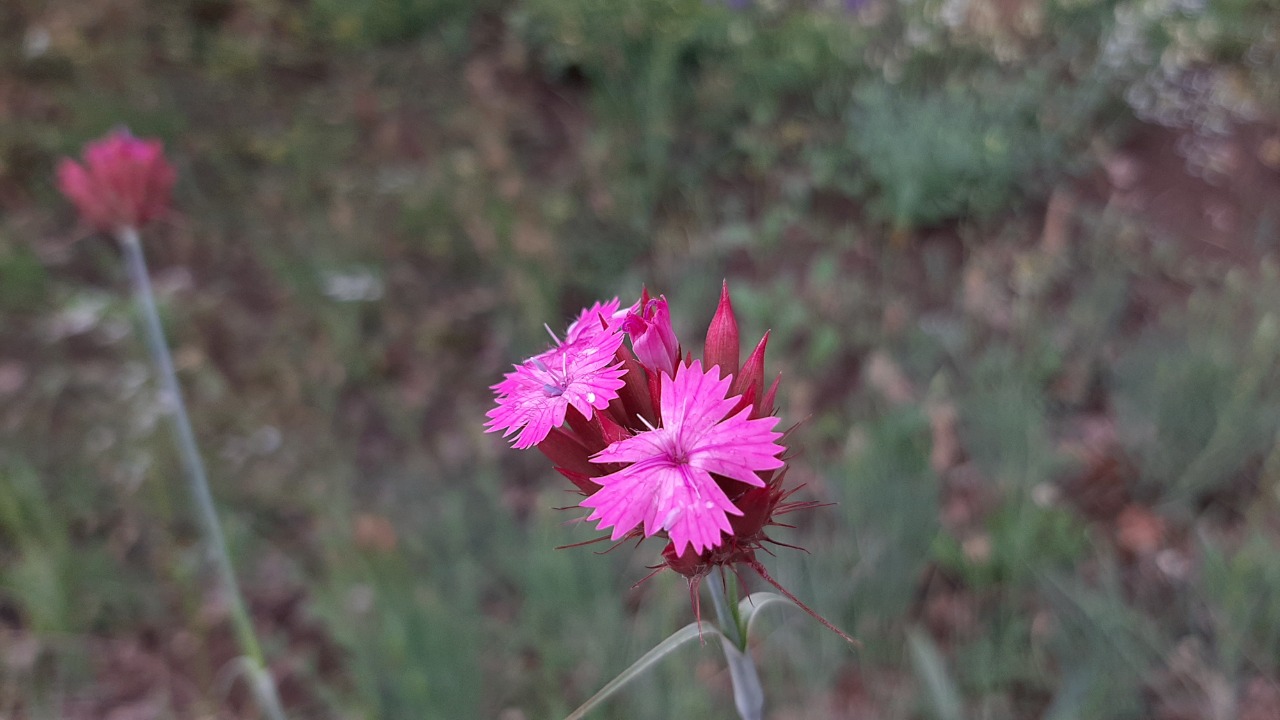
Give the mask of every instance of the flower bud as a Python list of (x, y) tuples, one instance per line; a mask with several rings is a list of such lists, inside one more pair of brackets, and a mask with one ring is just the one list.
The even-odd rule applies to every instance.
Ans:
[(61, 159), (57, 169), (58, 185), (62, 193), (75, 204), (85, 220), (101, 231), (114, 231), (124, 227), (137, 228), (162, 214), (168, 207), (176, 176), (173, 168), (165, 159), (160, 141), (134, 138), (127, 130), (118, 130), (101, 139), (87, 144), (84, 153), (84, 165), (68, 158)]
[(774, 511), (778, 503), (778, 491), (773, 486), (749, 488), (733, 501), (742, 514), (738, 516), (733, 516), (729, 519), (735, 538), (755, 538), (763, 532), (766, 526), (772, 523)]
[(719, 304), (708, 328), (704, 352), (704, 364), (708, 367), (715, 366), (719, 368), (719, 377), (723, 378), (734, 373), (739, 368), (740, 344), (740, 337), (727, 286), (727, 282), (723, 282)]
[(674, 376), (675, 366), (679, 359), (679, 344), (672, 327), (667, 301), (663, 296), (649, 300), (646, 292), (640, 303), (627, 316), (622, 327), (631, 338), (633, 350), (643, 366), (654, 374), (662, 372)]

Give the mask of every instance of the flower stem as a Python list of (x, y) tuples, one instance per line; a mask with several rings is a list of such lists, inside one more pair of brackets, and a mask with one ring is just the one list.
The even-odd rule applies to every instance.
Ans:
[(176, 436), (180, 457), (198, 513), (208, 552), (215, 566), (229, 604), (233, 627), (241, 650), (250, 664), (250, 685), (264, 713), (272, 720), (286, 720), (273, 680), (265, 669), (264, 657), (235, 575), (209, 487), (204, 466), (195, 438), (156, 307), (152, 287), (137, 231), (132, 227), (123, 227), (116, 234), (123, 248), (128, 271), (136, 299), (143, 312), (148, 347), (159, 373), (162, 387), (162, 402), (168, 406)]
[[(722, 566), (719, 570), (719, 578), (712, 578), (707, 582), (722, 633), (721, 642), (729, 668), (733, 689), (735, 706), (742, 720), (759, 720), (763, 717), (764, 693), (757, 670), (747, 645), (745, 634), (736, 611), (736, 605), (731, 607), (725, 598), (724, 589), (728, 579)], [(732, 581), (737, 582), (736, 575)]]

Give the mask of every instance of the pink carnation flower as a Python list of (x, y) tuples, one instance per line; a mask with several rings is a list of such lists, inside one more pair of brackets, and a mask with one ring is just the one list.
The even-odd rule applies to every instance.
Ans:
[(705, 371), (697, 360), (677, 370), (675, 377), (661, 375), (660, 426), (613, 443), (591, 458), (594, 463), (631, 463), (619, 471), (593, 479), (603, 487), (580, 504), (594, 510), (587, 520), (599, 520), (599, 529), (613, 527), (612, 539), (619, 539), (642, 523), (645, 537), (666, 530), (678, 555), (688, 544), (698, 553), (721, 544), (721, 534), (733, 532), (727, 515), (743, 515), (717, 483), (713, 474), (758, 487), (766, 484), (756, 473), (781, 468), (784, 463), (778, 457), (785, 449), (776, 442), (783, 434), (773, 431), (777, 417), (750, 418), (751, 408), (746, 406), (730, 417), (726, 417), (739, 403), (739, 397), (726, 397), (732, 377), (720, 378), (717, 369)]
[(541, 443), (552, 430), (565, 422), (567, 410), (571, 407), (589, 420), (595, 410), (603, 410), (617, 397), (625, 371), (616, 356), (623, 341), (623, 333), (604, 330), (600, 322), (609, 305), (596, 304), (570, 326), (566, 341), (522, 363), (501, 382), (491, 387), (497, 392), (497, 406), (487, 412), (486, 432), (502, 430), (504, 438), (519, 432), (513, 444), (516, 449), (525, 449)]
[(62, 193), (74, 203), (85, 219), (97, 229), (110, 232), (125, 227), (137, 228), (160, 215), (167, 209), (176, 175), (173, 169), (165, 159), (161, 141), (135, 138), (126, 130), (118, 130), (97, 141), (88, 143), (84, 151), (84, 166), (69, 158), (62, 159), (57, 167), (58, 185)]
[(620, 311), (617, 299), (587, 307), (551, 350), (525, 361), (496, 386), (498, 406), (489, 412), (488, 431), (519, 432), (516, 448), (537, 447), (585, 498), (581, 503), (601, 530), (612, 528), (612, 539), (659, 536), (668, 540), (656, 571), (668, 567), (686, 578), (697, 614), (697, 587), (713, 569), (745, 565), (827, 627), (853, 643), (853, 639), (816, 613), (773, 579), (755, 555), (773, 545), (793, 547), (772, 539), (767, 532), (786, 513), (822, 506), (822, 502), (789, 500), (797, 488), (785, 488), (784, 449), (773, 412), (780, 380), (766, 386), (764, 372), (768, 332), (740, 366), (740, 337), (727, 287), (723, 284), (720, 302), (708, 327), (703, 361), (685, 356), (672, 328), (666, 300), (643, 293), (638, 303)]

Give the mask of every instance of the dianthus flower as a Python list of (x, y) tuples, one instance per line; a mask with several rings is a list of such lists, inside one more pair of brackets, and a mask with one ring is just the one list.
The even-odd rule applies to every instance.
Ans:
[(708, 329), (701, 361), (685, 353), (673, 330), (666, 298), (645, 293), (632, 307), (620, 311), (617, 299), (586, 308), (553, 347), (523, 363), (494, 386), (497, 406), (488, 412), (487, 432), (518, 433), (515, 448), (538, 447), (584, 496), (580, 503), (601, 530), (611, 529), (611, 539), (660, 537), (668, 542), (656, 571), (669, 567), (687, 578), (696, 610), (698, 583), (716, 567), (748, 566), (809, 614), (843, 637), (850, 638), (803, 604), (771, 577), (754, 554), (776, 543), (767, 533), (781, 515), (821, 504), (787, 500), (798, 488), (784, 489), (785, 451), (773, 412), (779, 380), (764, 388), (764, 367), (767, 333), (741, 366), (739, 331), (726, 285)]
[(137, 229), (159, 216), (168, 208), (176, 176), (172, 166), (166, 161), (160, 140), (137, 138), (122, 128), (84, 146), (84, 165), (64, 157), (57, 166), (58, 185), (61, 192), (74, 203), (86, 221), (100, 231), (115, 232), (125, 227)]
[[(487, 415), (490, 419), (486, 425), (488, 431), (503, 430), (504, 437), (519, 432), (512, 446), (522, 450), (543, 442), (552, 429), (563, 424), (568, 410), (572, 409), (588, 420), (595, 410), (604, 410), (617, 396), (617, 390), (625, 384), (620, 378), (625, 371), (616, 356), (623, 341), (623, 334), (609, 327), (605, 312), (610, 306), (598, 304), (586, 311), (567, 331), (565, 340), (546, 351), (525, 361), (492, 388), (498, 392), (497, 405)], [(616, 308), (617, 300), (610, 304)]]
[(785, 449), (775, 442), (783, 435), (773, 431), (777, 417), (749, 419), (750, 408), (743, 407), (731, 416), (739, 398), (726, 396), (731, 380), (719, 379), (716, 367), (705, 373), (696, 359), (672, 376), (661, 374), (660, 426), (613, 443), (590, 458), (596, 463), (626, 463), (622, 469), (594, 480), (603, 488), (580, 503), (595, 510), (587, 519), (600, 521), (600, 530), (613, 526), (612, 539), (618, 540), (642, 522), (646, 538), (666, 529), (678, 555), (688, 544), (698, 553), (721, 544), (722, 534), (733, 532), (727, 515), (742, 515), (711, 473), (752, 486), (766, 485), (756, 472), (780, 468), (784, 463), (777, 457)]

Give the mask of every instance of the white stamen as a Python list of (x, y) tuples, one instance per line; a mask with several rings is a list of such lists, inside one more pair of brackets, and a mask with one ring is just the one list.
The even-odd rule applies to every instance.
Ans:
[(544, 323), (544, 327), (553, 340), (556, 345), (558, 346), (562, 344), (561, 340), (559, 339), (551, 329), (548, 324)]

